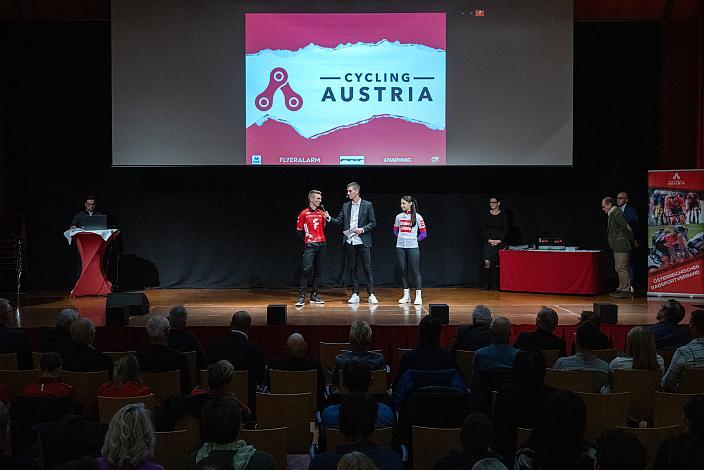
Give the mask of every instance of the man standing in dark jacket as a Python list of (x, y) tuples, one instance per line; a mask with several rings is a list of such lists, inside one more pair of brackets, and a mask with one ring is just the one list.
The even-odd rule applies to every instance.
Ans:
[(629, 226), (623, 213), (615, 204), (614, 198), (610, 197), (605, 197), (602, 201), (602, 210), (608, 215), (607, 230), (607, 235), (608, 243), (613, 252), (615, 269), (618, 275), (619, 281), (619, 285), (617, 290), (609, 295), (614, 298), (629, 298), (632, 296), (631, 287), (631, 280), (628, 267), (629, 263), (630, 253), (633, 248), (635, 240), (632, 228)]

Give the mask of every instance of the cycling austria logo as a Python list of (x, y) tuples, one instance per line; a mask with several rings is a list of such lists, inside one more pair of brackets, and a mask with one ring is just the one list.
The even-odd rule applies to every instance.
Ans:
[(285, 101), (285, 106), (291, 111), (297, 111), (302, 107), (303, 103), (302, 97), (292, 89), (288, 82), (288, 73), (283, 67), (277, 67), (270, 71), (269, 83), (265, 90), (258, 95), (255, 100), (255, 104), (258, 109), (262, 111), (267, 111), (273, 106), (275, 92), (280, 89), (284, 95)]

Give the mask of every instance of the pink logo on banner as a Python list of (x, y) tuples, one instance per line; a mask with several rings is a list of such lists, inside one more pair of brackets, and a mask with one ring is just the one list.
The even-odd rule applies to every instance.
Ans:
[(272, 107), (274, 99), (274, 95), (277, 90), (281, 89), (284, 95), (286, 107), (291, 111), (297, 111), (302, 107), (303, 103), (302, 97), (291, 88), (288, 82), (288, 74), (286, 70), (280, 67), (276, 67), (270, 73), (270, 78), (269, 83), (266, 89), (256, 97), (255, 102), (256, 107), (262, 111), (267, 111)]

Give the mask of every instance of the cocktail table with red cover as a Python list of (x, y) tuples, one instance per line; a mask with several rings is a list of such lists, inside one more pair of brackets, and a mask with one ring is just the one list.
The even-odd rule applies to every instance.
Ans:
[(106, 295), (112, 292), (112, 285), (105, 275), (102, 261), (106, 248), (119, 233), (118, 229), (92, 230), (71, 229), (63, 233), (70, 243), (75, 240), (81, 259), (82, 267), (80, 276), (71, 293), (71, 297), (88, 296), (99, 296)]

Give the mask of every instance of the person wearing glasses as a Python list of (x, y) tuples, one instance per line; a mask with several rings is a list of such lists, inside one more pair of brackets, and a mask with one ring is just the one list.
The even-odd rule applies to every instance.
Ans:
[(506, 239), (508, 232), (508, 219), (501, 207), (501, 199), (495, 196), (489, 197), (489, 211), (484, 217), (482, 221), (482, 226), (484, 238), (483, 251), (483, 264), (481, 284), (484, 290), (498, 290), (498, 252), (506, 246)]

